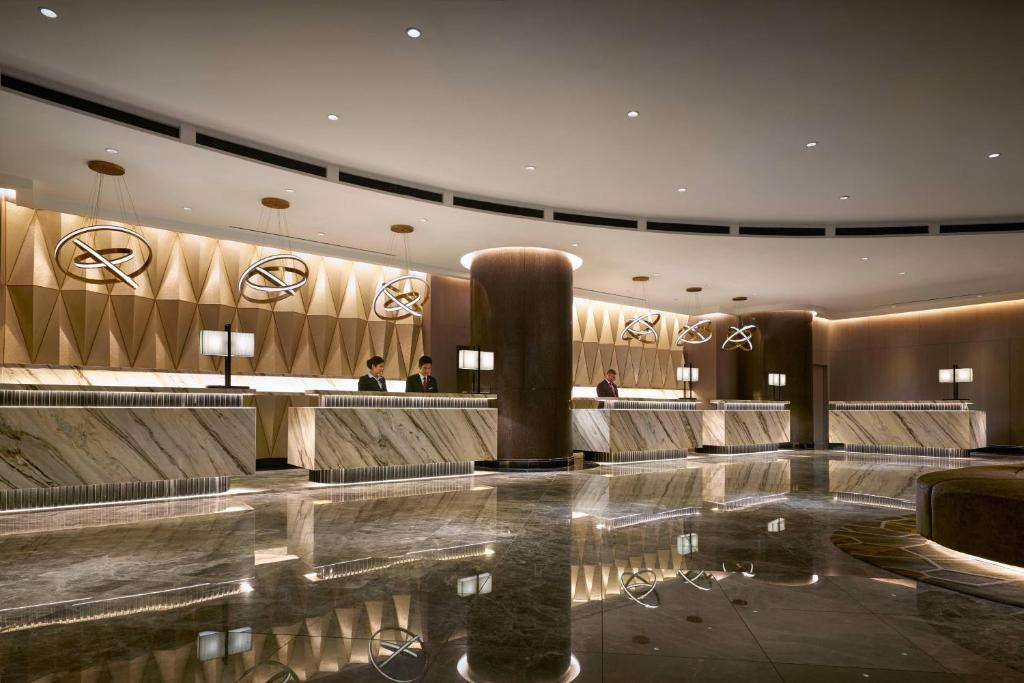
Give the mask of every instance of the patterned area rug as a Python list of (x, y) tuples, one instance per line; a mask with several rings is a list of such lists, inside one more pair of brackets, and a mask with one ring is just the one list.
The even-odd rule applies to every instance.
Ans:
[(831, 538), (834, 545), (856, 558), (895, 573), (949, 589), (1003, 603), (1024, 607), (1024, 568), (1017, 568), (990, 562), (946, 548), (916, 534), (916, 519), (913, 514), (882, 521), (848, 525), (835, 531)]

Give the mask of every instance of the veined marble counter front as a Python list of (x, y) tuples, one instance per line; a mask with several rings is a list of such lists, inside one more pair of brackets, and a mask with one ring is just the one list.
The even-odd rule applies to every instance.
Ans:
[(776, 446), (790, 441), (790, 410), (707, 410), (702, 412), (703, 419), (702, 440), (704, 446), (727, 448), (736, 448), (750, 446)]
[[(492, 408), (361, 408), (293, 407), (288, 409), (288, 463), (316, 472), (376, 468), (411, 468), (405, 476), (428, 476), (447, 473), (469, 473), (439, 468), (436, 472), (424, 467), (460, 464), (497, 458), (497, 410)], [(382, 473), (368, 480), (394, 477)], [(345, 483), (343, 479), (333, 483)]]
[(986, 431), (986, 415), (984, 411), (966, 410), (829, 410), (829, 442), (842, 444), (860, 449), (875, 449), (879, 452), (904, 449), (938, 449), (962, 451), (983, 447), (987, 444)]
[[(109, 491), (92, 490), (86, 499), (76, 498), (83, 490), (71, 491), (64, 504), (125, 500), (176, 495), (165, 487), (164, 494), (147, 495), (142, 487), (120, 487), (120, 493), (112, 491), (119, 486), (143, 482), (158, 483), (206, 480), (226, 489), (226, 477), (254, 473), (256, 412), (253, 408), (0, 407), (0, 509), (41, 506), (42, 502), (32, 503), (33, 497), (46, 498), (45, 490), (107, 485)], [(185, 486), (178, 495), (214, 492), (191, 489)], [(23, 500), (15, 500), (15, 491), (24, 493)], [(54, 498), (47, 505), (63, 504)]]
[(607, 409), (573, 409), (572, 414), (573, 440), (574, 450), (609, 454), (613, 459), (620, 454), (640, 455), (645, 453), (681, 456), (685, 450), (697, 448), (701, 445), (701, 411), (673, 410)]

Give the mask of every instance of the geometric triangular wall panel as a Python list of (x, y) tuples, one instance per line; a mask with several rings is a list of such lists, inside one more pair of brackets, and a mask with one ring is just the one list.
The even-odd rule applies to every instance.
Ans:
[(394, 268), (310, 254), (300, 254), (309, 267), (309, 285), (277, 301), (265, 302), (238, 295), (237, 279), (257, 254), (268, 255), (276, 251), (243, 243), (147, 227), (137, 229), (153, 250), (148, 267), (132, 276), (138, 287), (102, 282), (102, 272), (76, 272), (66, 254), (58, 264), (52, 252), (61, 237), (84, 224), (80, 216), (31, 209), (5, 201), (0, 219), (0, 359), (5, 364), (37, 364), (148, 370), (218, 371), (220, 360), (200, 356), (198, 339), (201, 329), (222, 329), (224, 324), (256, 335), (256, 357), (236, 360), (236, 373), (285, 374), (351, 377), (364, 373), (365, 358), (379, 354), (388, 361), (388, 376), (405, 376), (414, 370), (415, 359), (424, 353), (421, 318), (385, 322), (372, 314), (372, 299), (377, 282), (400, 273)]

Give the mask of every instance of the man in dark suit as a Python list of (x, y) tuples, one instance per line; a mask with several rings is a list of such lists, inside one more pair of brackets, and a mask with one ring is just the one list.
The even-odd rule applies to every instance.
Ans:
[(378, 391), (387, 392), (386, 382), (383, 376), (384, 366), (384, 358), (375, 355), (365, 362), (370, 372), (359, 378), (358, 391)]
[(596, 386), (598, 398), (606, 398), (619, 397), (618, 388), (616, 384), (617, 372), (613, 369), (609, 369), (606, 373), (606, 378)]
[(431, 375), (432, 367), (432, 360), (430, 356), (425, 355), (420, 357), (418, 364), (419, 369), (419, 373), (411, 375), (407, 378), (405, 391), (411, 393), (417, 392), (424, 393), (439, 393), (437, 380)]

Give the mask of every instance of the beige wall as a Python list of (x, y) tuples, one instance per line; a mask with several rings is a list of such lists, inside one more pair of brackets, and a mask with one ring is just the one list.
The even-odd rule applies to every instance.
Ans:
[[(237, 373), (312, 375), (351, 377), (365, 372), (364, 360), (374, 354), (385, 356), (387, 377), (405, 376), (423, 350), (420, 319), (412, 317), (396, 322), (382, 320), (372, 313), (372, 301), (378, 282), (401, 272), (397, 269), (309, 254), (299, 254), (310, 268), (308, 283), (295, 294), (271, 303), (240, 295), (236, 284), (241, 273), (255, 258), (279, 251), (248, 244), (146, 227), (138, 228), (152, 248), (152, 260), (136, 277), (138, 290), (120, 282), (104, 283), (101, 269), (86, 271), (69, 265), (70, 249), (55, 262), (52, 252), (61, 236), (82, 225), (81, 217), (49, 211), (37, 211), (3, 202), (0, 251), (0, 304), (2, 308), (2, 363), (17, 364), (216, 372), (220, 361), (199, 354), (199, 334), (201, 329), (222, 329), (225, 323), (256, 335), (256, 358), (235, 360), (234, 368)], [(96, 242), (98, 248), (123, 245)]]
[[(827, 361), (829, 368), (829, 399), (834, 400), (951, 398), (952, 386), (938, 384), (938, 370), (956, 365), (974, 368), (974, 382), (960, 387), (961, 397), (974, 400), (977, 408), (988, 413), (988, 443), (1024, 445), (1024, 300), (919, 312), (879, 316), (828, 322), (824, 336), (827, 340)], [(816, 362), (821, 358), (816, 344)]]

